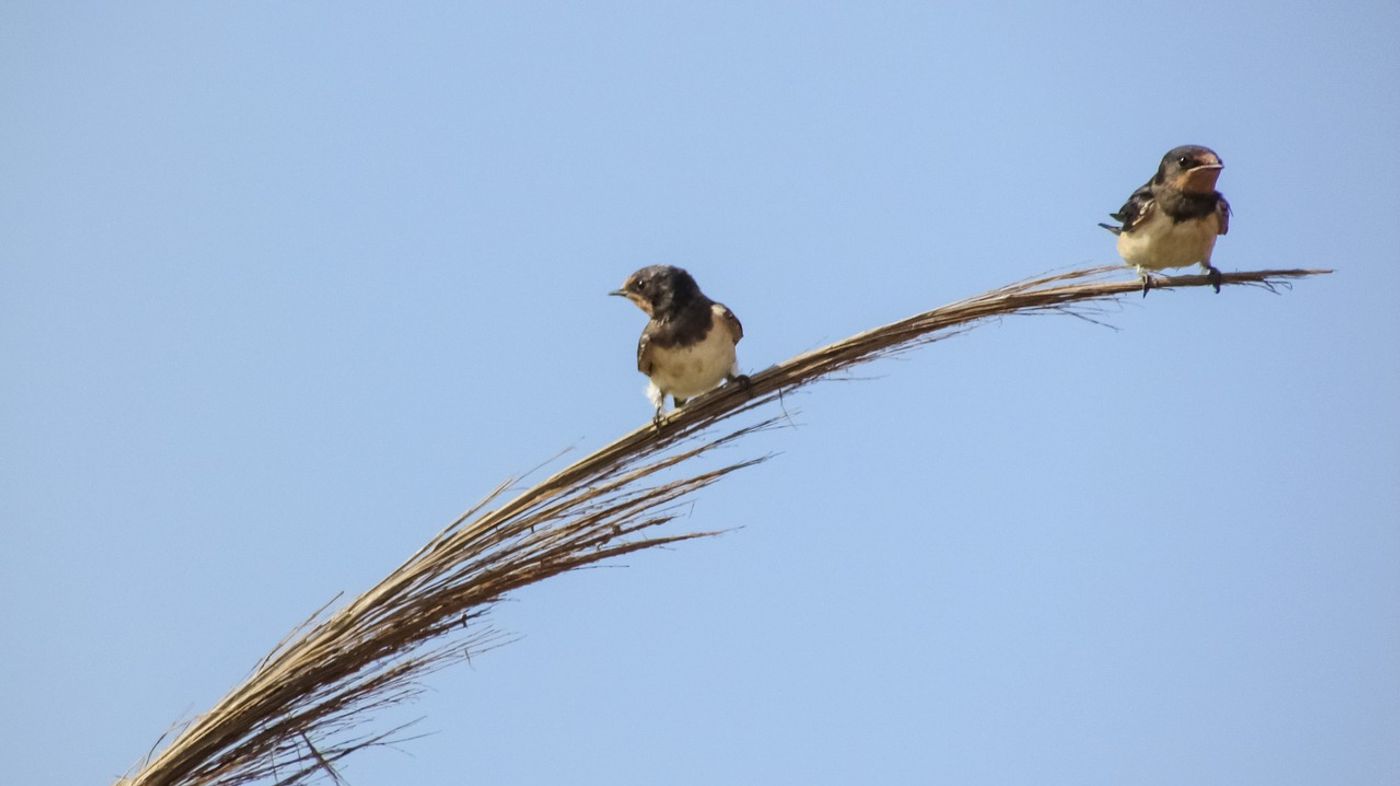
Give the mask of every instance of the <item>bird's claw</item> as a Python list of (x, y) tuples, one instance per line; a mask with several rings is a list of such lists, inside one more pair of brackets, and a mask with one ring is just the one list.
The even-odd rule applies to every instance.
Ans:
[(1221, 293), (1221, 288), (1223, 280), (1222, 274), (1220, 270), (1212, 266), (1207, 266), (1207, 278), (1217, 294)]
[(746, 394), (752, 396), (752, 382), (750, 377), (745, 374), (731, 375), (726, 379), (727, 384), (736, 384), (740, 386)]

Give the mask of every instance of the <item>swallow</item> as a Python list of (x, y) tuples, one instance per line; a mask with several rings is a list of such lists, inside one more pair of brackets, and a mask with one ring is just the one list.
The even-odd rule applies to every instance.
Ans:
[(678, 267), (658, 265), (642, 268), (630, 275), (619, 289), (608, 294), (627, 298), (648, 315), (649, 320), (641, 335), (637, 349), (637, 369), (651, 380), (646, 394), (656, 408), (653, 421), (659, 429), (662, 421), (661, 412), (666, 396), (671, 396), (677, 409), (689, 399), (712, 389), (722, 381), (745, 384), (749, 379), (739, 373), (735, 347), (743, 336), (742, 324), (730, 309), (704, 295), (690, 274)]
[(1127, 264), (1134, 267), (1142, 278), (1144, 298), (1151, 287), (1151, 271), (1201, 264), (1216, 292), (1221, 290), (1221, 272), (1211, 264), (1211, 257), (1217, 237), (1228, 233), (1231, 210), (1225, 197), (1214, 189), (1224, 165), (1216, 152), (1203, 146), (1187, 145), (1174, 148), (1164, 155), (1154, 176), (1132, 194), (1118, 212), (1109, 215), (1122, 225), (1098, 224), (1118, 236), (1117, 250)]

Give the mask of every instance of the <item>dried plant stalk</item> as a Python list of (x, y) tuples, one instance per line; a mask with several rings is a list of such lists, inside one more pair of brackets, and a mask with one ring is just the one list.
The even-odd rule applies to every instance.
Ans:
[[(124, 786), (229, 786), (263, 780), (289, 786), (320, 776), (340, 782), (334, 764), (357, 750), (388, 743), (402, 728), (373, 733), (360, 732), (375, 710), (409, 700), (417, 694), (416, 679), (449, 663), (498, 647), (508, 639), (480, 621), (495, 602), (514, 589), (612, 557), (716, 533), (649, 534), (673, 518), (678, 500), (764, 458), (741, 461), (668, 481), (661, 477), (720, 446), (776, 424), (780, 417), (765, 419), (714, 438), (704, 433), (716, 424), (769, 403), (782, 394), (858, 365), (965, 331), (985, 320), (1016, 314), (1057, 312), (1086, 317), (1092, 304), (1139, 291), (1139, 281), (1106, 278), (1124, 268), (1109, 267), (1049, 275), (1015, 284), (894, 322), (799, 355), (752, 376), (748, 387), (726, 386), (692, 401), (657, 430), (648, 423), (506, 500), (509, 481), (448, 526), (376, 586), (328, 617), (318, 612), (265, 657), (246, 680), (208, 711), (182, 727), (171, 742), (118, 782)], [(1290, 269), (1223, 274), (1224, 285), (1256, 285), (1275, 291), (1292, 279), (1332, 272), (1328, 270)], [(1159, 279), (1156, 289), (1205, 286), (1205, 275)]]

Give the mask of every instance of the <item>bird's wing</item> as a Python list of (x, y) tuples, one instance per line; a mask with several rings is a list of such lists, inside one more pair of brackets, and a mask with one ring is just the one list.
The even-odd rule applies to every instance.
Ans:
[(637, 350), (637, 367), (640, 372), (646, 375), (650, 376), (652, 370), (651, 347), (650, 338), (648, 332), (644, 331), (639, 340)]
[(1118, 212), (1110, 215), (1122, 223), (1121, 231), (1130, 231), (1149, 218), (1155, 209), (1156, 205), (1149, 183), (1134, 191)]
[(715, 303), (713, 307), (714, 312), (722, 319), (730, 333), (735, 344), (741, 340), (744, 334), (742, 324), (735, 314), (725, 306), (719, 303)]
[(1229, 227), (1229, 220), (1231, 213), (1231, 209), (1226, 199), (1222, 195), (1218, 200), (1216, 207), (1216, 211), (1219, 225), (1218, 235), (1227, 235)]

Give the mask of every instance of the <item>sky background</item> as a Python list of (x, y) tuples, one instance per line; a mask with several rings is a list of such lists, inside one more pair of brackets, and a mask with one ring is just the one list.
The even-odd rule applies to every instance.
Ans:
[(355, 786), (560, 783), (1393, 784), (1400, 782), (1400, 92), (1400, 6), (1393, 2), (1177, 4), (693, 3), (0, 3), (0, 683), (0, 772), (14, 785), (110, 784), (174, 722), (212, 705), (293, 625), (336, 593), (365, 590), (497, 482), (569, 447), (585, 453), (650, 418), (633, 350), (645, 316), (605, 293), (646, 263), (683, 265), (745, 322), (740, 364), (751, 371), (851, 333), (1051, 269), (1117, 263), (1112, 237), (1098, 227), (1175, 144), (1209, 144), (1227, 163), (1220, 184), (1236, 214), (1214, 257), (1223, 270), (1326, 265), (1339, 271), (1278, 296), (1250, 288), (1161, 292), (1109, 309), (1116, 332), (1063, 316), (1008, 319), (788, 399), (800, 427), (756, 437), (715, 460), (781, 454), (702, 493), (680, 529), (741, 528), (722, 537), (551, 580), (518, 594), (494, 618), (521, 641), (436, 676), (410, 714), (430, 737), (349, 760), (341, 769)]

